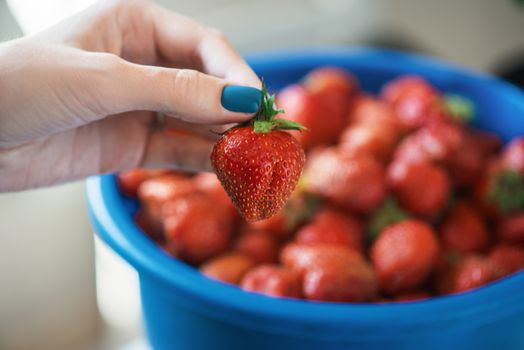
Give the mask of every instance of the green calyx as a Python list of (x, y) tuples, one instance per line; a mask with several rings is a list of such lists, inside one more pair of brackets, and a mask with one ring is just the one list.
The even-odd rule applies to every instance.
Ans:
[(369, 242), (374, 241), (386, 227), (395, 224), (408, 218), (408, 214), (399, 207), (396, 202), (393, 198), (388, 198), (379, 209), (375, 211), (370, 219), (369, 224), (367, 229)]
[(503, 214), (507, 214), (519, 211), (524, 209), (524, 176), (513, 170), (505, 170), (495, 176), (492, 180), (489, 193), (488, 191), (487, 199), (497, 207)]
[(456, 121), (464, 124), (468, 124), (474, 117), (475, 113), (475, 106), (471, 100), (463, 96), (455, 94), (448, 94), (443, 97), (443, 101), (444, 107), (446, 111), (452, 119)]
[(262, 82), (262, 97), (259, 109), (252, 120), (254, 133), (267, 133), (276, 130), (307, 130), (307, 128), (298, 123), (285, 119), (280, 118), (276, 119), (274, 118), (280, 113), (285, 113), (283, 109), (276, 108), (275, 101), (275, 95), (270, 95), (264, 82)]

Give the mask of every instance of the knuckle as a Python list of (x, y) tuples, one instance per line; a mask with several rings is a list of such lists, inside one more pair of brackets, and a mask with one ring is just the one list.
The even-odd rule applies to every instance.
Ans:
[(206, 27), (206, 32), (205, 37), (208, 39), (224, 43), (229, 43), (229, 41), (226, 35), (221, 31), (215, 28), (209, 27), (207, 29)]
[(175, 76), (172, 80), (170, 95), (174, 96), (175, 100), (179, 101), (181, 103), (188, 100), (193, 94), (195, 89), (198, 89), (198, 87), (202, 78), (200, 73), (194, 70), (186, 69), (182, 69), (177, 72)]
[(150, 4), (150, 0), (112, 0), (113, 2), (113, 6), (120, 9), (126, 7), (130, 8), (146, 6), (146, 5)]
[[(97, 115), (102, 115), (105, 113), (111, 113), (114, 111), (108, 106), (116, 106), (117, 110), (122, 104), (122, 97), (117, 86), (122, 79), (129, 76), (129, 64), (118, 56), (110, 53), (93, 53), (94, 61), (91, 65), (93, 68), (86, 71), (85, 81), (90, 82), (89, 89), (92, 95), (92, 103), (91, 110)], [(111, 96), (111, 103), (107, 103), (107, 96)]]
[(106, 70), (113, 72), (113, 71), (120, 72), (125, 68), (124, 60), (119, 57), (118, 55), (110, 53), (99, 53), (97, 54), (99, 58)]

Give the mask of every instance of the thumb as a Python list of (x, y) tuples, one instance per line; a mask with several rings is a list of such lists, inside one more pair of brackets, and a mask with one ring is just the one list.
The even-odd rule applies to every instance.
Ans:
[(110, 113), (118, 113), (135, 110), (150, 110), (162, 112), (188, 122), (202, 124), (215, 124), (236, 123), (248, 120), (258, 110), (261, 99), (261, 91), (253, 87), (233, 84), (225, 80), (193, 70), (168, 68), (135, 64), (122, 60), (122, 66), (117, 69), (115, 83), (110, 90), (110, 96), (103, 99), (115, 109)]

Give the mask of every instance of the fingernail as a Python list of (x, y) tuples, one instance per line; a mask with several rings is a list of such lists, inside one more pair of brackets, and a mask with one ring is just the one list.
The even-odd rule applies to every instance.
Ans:
[(230, 111), (234, 112), (251, 113), (255, 113), (259, 108), (261, 100), (261, 90), (252, 87), (242, 86), (226, 86), (223, 90), (221, 98), (221, 103), (224, 108)]

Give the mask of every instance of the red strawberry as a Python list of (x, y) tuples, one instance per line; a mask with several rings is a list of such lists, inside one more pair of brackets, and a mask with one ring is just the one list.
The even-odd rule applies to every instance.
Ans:
[(321, 106), (323, 122), (331, 125), (334, 134), (338, 134), (346, 123), (346, 117), (350, 99), (358, 89), (358, 84), (355, 78), (351, 74), (344, 70), (336, 67), (323, 67), (314, 70), (307, 74), (303, 81), (304, 89), (317, 98)]
[(439, 270), (436, 276), (437, 280), (437, 289), (440, 295), (441, 294), (459, 293), (480, 287), (496, 279), (497, 275), (496, 269), (487, 258), (477, 255), (468, 255), (461, 258), (459, 258), (457, 262), (448, 263), (445, 267)]
[(141, 201), (149, 205), (158, 205), (166, 202), (197, 191), (198, 190), (193, 181), (189, 178), (185, 176), (176, 174), (165, 174), (147, 180), (142, 183), (138, 190), (138, 195)]
[(476, 145), (474, 147), (480, 150), (484, 158), (491, 156), (497, 152), (501, 147), (502, 143), (500, 138), (497, 134), (490, 132), (478, 130), (467, 130), (472, 143), (472, 144)]
[(350, 73), (343, 69), (335, 67), (322, 67), (312, 71), (304, 78), (303, 85), (305, 89), (311, 93), (320, 97), (325, 108), (327, 108), (326, 113), (341, 115), (345, 114), (350, 97), (355, 94), (358, 89), (358, 82)]
[[(277, 98), (277, 104), (287, 112), (279, 117), (285, 117), (308, 128), (309, 133), (291, 132), (300, 142), (304, 148), (309, 149), (317, 145), (328, 144), (335, 142), (343, 126), (343, 119), (336, 117), (335, 121), (328, 122), (323, 118), (326, 116), (318, 97), (305, 90), (302, 86), (294, 84), (287, 87), (280, 91)], [(330, 119), (332, 117), (327, 115)]]
[(502, 156), (502, 163), (504, 168), (517, 172), (524, 175), (524, 137), (519, 137), (514, 139), (509, 143), (505, 147)]
[(162, 230), (154, 226), (146, 212), (141, 208), (136, 214), (134, 220), (137, 226), (146, 234), (151, 238), (160, 244), (164, 244), (164, 238)]
[(428, 153), (424, 148), (417, 133), (416, 132), (406, 136), (406, 137), (401, 140), (394, 152), (393, 161), (399, 163), (428, 163), (433, 161)]
[(120, 172), (117, 176), (117, 180), (118, 186), (121, 192), (130, 197), (136, 197), (138, 188), (142, 182), (148, 179), (164, 174), (168, 172), (168, 170), (159, 170), (137, 169), (134, 169), (126, 171)]
[(395, 297), (395, 301), (400, 302), (420, 301), (423, 300), (431, 298), (431, 294), (427, 292), (423, 291), (415, 291), (413, 292), (409, 292), (401, 294)]
[(354, 250), (342, 245), (322, 244), (311, 245), (295, 243), (289, 243), (280, 251), (280, 260), (284, 265), (297, 271), (302, 275), (312, 266), (329, 265), (339, 265), (344, 266), (353, 264), (357, 260), (362, 258), (361, 254)]
[(501, 239), (505, 241), (520, 243), (524, 243), (524, 212), (523, 212), (510, 216), (502, 217), (498, 222), (496, 226), (496, 230), (497, 236)]
[(165, 174), (144, 181), (138, 189), (138, 197), (140, 198), (144, 211), (148, 218), (153, 230), (158, 232), (162, 232), (162, 208), (165, 203), (175, 200), (193, 193), (197, 192), (197, 188), (192, 180), (182, 175), (174, 174)]
[(488, 247), (489, 243), (489, 238), (486, 224), (481, 214), (477, 212), (475, 208), (469, 203), (465, 201), (458, 201), (447, 215), (442, 224), (441, 231), (442, 240), (444, 247), (462, 253), (484, 252)]
[(495, 268), (498, 276), (502, 277), (518, 271), (524, 268), (524, 249), (518, 246), (505, 244), (497, 244), (491, 251), (489, 255), (489, 259), (492, 264)]
[(260, 231), (250, 230), (247, 227), (240, 235), (235, 243), (235, 247), (234, 250), (251, 258), (256, 264), (268, 263), (266, 264), (276, 263), (278, 259), (279, 243), (275, 236), (265, 231)]
[(343, 266), (339, 265), (321, 265), (312, 267), (307, 270), (304, 276), (303, 285), (303, 293), (306, 298), (310, 300), (336, 302), (359, 302), (371, 300), (377, 295), (377, 284), (375, 275), (371, 266), (363, 259), (357, 259), (350, 265)]
[(326, 208), (315, 215), (310, 223), (298, 230), (295, 239), (297, 243), (310, 245), (321, 244), (327, 244), (342, 245), (362, 253), (363, 251), (363, 235), (361, 225), (358, 220), (333, 208)]
[(233, 224), (229, 218), (225, 217), (221, 212), (216, 210), (216, 205), (201, 193), (194, 193), (166, 203), (162, 209), (164, 221), (164, 232), (166, 240), (165, 249), (170, 253), (192, 264), (198, 264), (218, 254), (223, 252), (228, 248), (232, 235)]
[(306, 221), (314, 214), (319, 203), (318, 198), (302, 190), (300, 184), (293, 193), (283, 209), (271, 218), (255, 222), (248, 223), (249, 227), (256, 230), (262, 230), (271, 233), (276, 237), (280, 239), (289, 236), (295, 229), (299, 225)]
[(395, 160), (402, 162), (419, 163), (428, 162), (432, 162), (444, 165), (448, 168), (455, 183), (461, 186), (469, 185), (482, 174), (483, 167), (485, 158), (487, 154), (489, 145), (479, 145), (479, 138), (468, 132), (459, 125), (447, 122), (436, 122), (423, 127), (414, 133), (406, 137), (399, 145), (395, 153)]
[(359, 156), (349, 155), (339, 150), (332, 148), (327, 148), (311, 154), (305, 173), (305, 179), (310, 191), (326, 198), (334, 203), (359, 212), (368, 213), (375, 209), (382, 201), (385, 195), (384, 172), (384, 168), (377, 160), (372, 157), (364, 155)]
[(438, 241), (433, 230), (427, 223), (417, 220), (405, 220), (394, 225), (387, 227), (374, 242), (371, 248), (370, 255), (382, 289), (390, 293), (395, 293), (412, 290), (420, 286), (426, 279), (436, 265), (439, 251)]
[(232, 220), (236, 220), (238, 216), (238, 213), (231, 200), (220, 183), (216, 175), (212, 173), (203, 173), (205, 172), (197, 174), (193, 179), (198, 189), (209, 196), (212, 201), (216, 204), (216, 209), (224, 212), (224, 215), (229, 216)]
[(288, 225), (286, 216), (283, 209), (271, 217), (267, 219), (249, 223), (246, 224), (253, 229), (264, 231), (272, 233), (275, 237), (283, 237), (287, 236), (290, 232)]
[(249, 271), (242, 280), (241, 287), (245, 290), (276, 297), (301, 298), (301, 283), (299, 275), (294, 271), (283, 267), (272, 265), (261, 265)]
[(296, 186), (305, 162), (305, 154), (298, 141), (288, 133), (280, 130), (294, 129), (299, 130), (304, 128), (300, 125), (283, 119), (273, 119), (278, 112), (274, 107), (274, 96), (269, 96), (263, 87), (263, 95), (261, 107), (249, 125), (232, 128), (226, 132), (214, 146), (211, 156), (212, 164), (219, 179), (238, 210), (247, 221), (255, 221), (268, 218), (277, 213), (284, 205)]
[(226, 253), (210, 260), (200, 267), (200, 271), (205, 275), (211, 278), (224, 282), (232, 284), (239, 284), (243, 276), (254, 266), (254, 262), (250, 258), (238, 253)]
[(415, 163), (393, 162), (388, 169), (388, 182), (400, 205), (405, 209), (415, 214), (431, 217), (439, 213), (448, 200), (449, 194), (449, 180), (445, 171), (439, 167), (428, 163)]
[(287, 87), (280, 91), (277, 97), (278, 104), (286, 111), (286, 117), (309, 128), (310, 132), (306, 133), (293, 133), (301, 142), (303, 146), (308, 149), (318, 145), (334, 143), (346, 123), (346, 116), (350, 98), (357, 88), (357, 83), (351, 75), (342, 69), (331, 67), (325, 67), (313, 71), (305, 77), (303, 86), (296, 84)]
[(454, 154), (447, 163), (450, 175), (456, 185), (464, 187), (471, 187), (480, 176), (481, 178), (484, 167), (485, 157), (481, 148), (477, 147), (475, 141), (470, 137), (466, 135), (458, 151), (454, 153)]
[(349, 111), (349, 120), (351, 124), (370, 124), (381, 125), (389, 129), (393, 129), (399, 134), (405, 131), (405, 128), (399, 120), (390, 104), (371, 96), (363, 94), (360, 94), (352, 99)]
[(431, 161), (443, 163), (450, 160), (457, 152), (464, 138), (463, 131), (459, 126), (449, 123), (434, 123), (420, 129), (414, 133), (406, 137), (399, 145), (395, 153), (395, 159), (398, 161), (418, 163)]
[(353, 250), (341, 245), (322, 244), (314, 245), (308, 245), (292, 243), (283, 249), (281, 256), (283, 263), (303, 275), (303, 292), (306, 298), (311, 300), (328, 301), (363, 301), (373, 299), (377, 292), (377, 282), (372, 268), (360, 255)]
[(386, 162), (389, 158), (400, 135), (397, 130), (387, 124), (361, 123), (352, 125), (345, 129), (340, 138), (340, 146), (345, 152), (357, 155), (360, 154), (367, 154), (372, 156), (382, 162)]
[(440, 98), (439, 94), (430, 84), (420, 77), (414, 76), (404, 76), (391, 81), (384, 86), (381, 92), (381, 97), (386, 101), (392, 104), (396, 113), (403, 124), (410, 128), (420, 127), (432, 119), (442, 119), (440, 116), (441, 111), (439, 108)]

